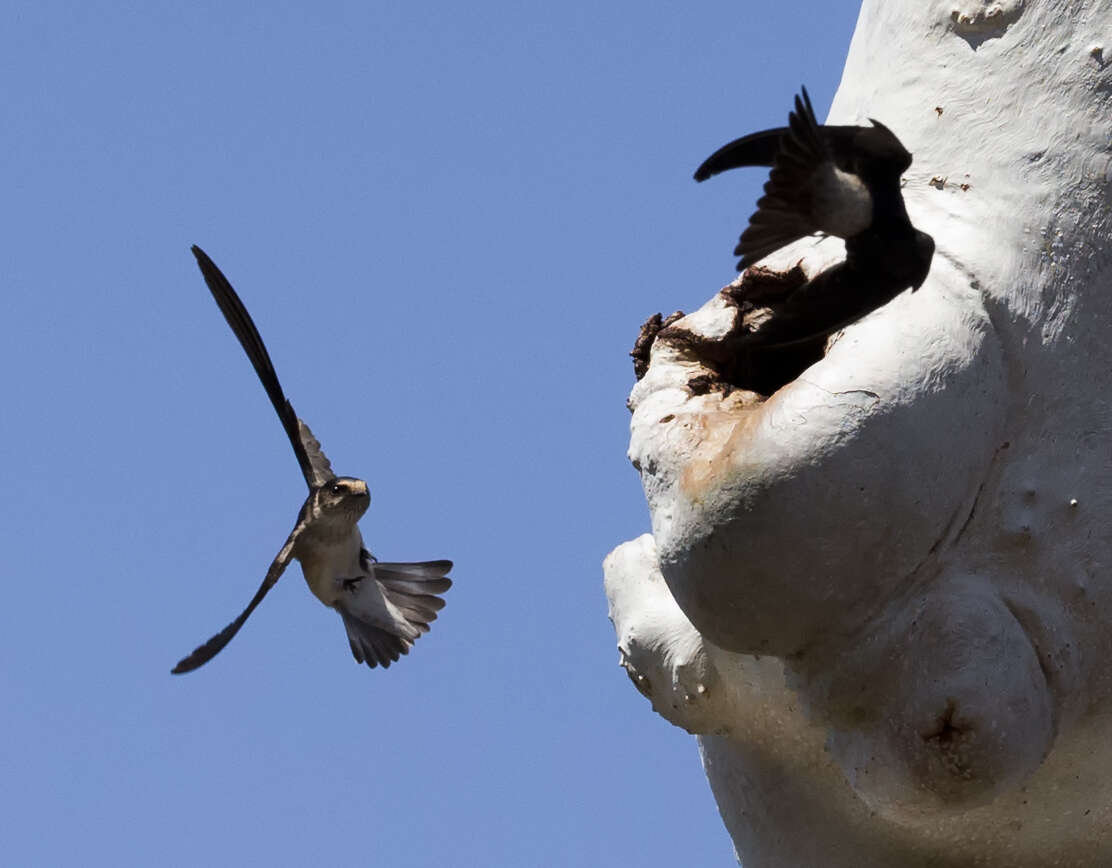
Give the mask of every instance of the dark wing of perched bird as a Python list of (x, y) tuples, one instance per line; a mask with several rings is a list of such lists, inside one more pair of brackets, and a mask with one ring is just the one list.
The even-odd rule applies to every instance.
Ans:
[(296, 540), (306, 527), (306, 510), (303, 506), (296, 525), (270, 566), (262, 583), (252, 599), (242, 613), (229, 625), (176, 664), (172, 670), (172, 674), (182, 674), (198, 668), (217, 654), (236, 634), (250, 615), (277, 581), (291, 561)]
[(873, 200), (868, 186), (856, 173), (861, 135), (870, 133), (871, 129), (857, 126), (819, 127), (808, 95), (804, 87), (789, 117), (789, 126), (758, 132), (733, 141), (717, 151), (696, 170), (695, 179), (701, 181), (726, 170), (744, 166), (772, 166), (770, 176), (758, 205), (734, 252), (741, 257), (737, 270), (743, 270), (765, 256), (799, 238), (819, 231), (847, 238), (867, 229), (873, 220)]
[[(773, 167), (781, 139), (790, 133), (790, 127), (780, 127), (753, 133), (737, 139), (725, 145), (705, 160), (694, 173), (694, 180), (701, 182), (728, 170), (747, 167)], [(858, 126), (837, 126), (821, 125), (819, 129), (828, 150), (838, 166), (848, 171), (851, 164), (853, 142), (863, 128)]]
[(196, 258), (206, 284), (228, 323), (247, 354), (274, 407), (292, 446), (306, 481), (310, 489), (316, 488), (335, 477), (330, 464), (308, 426), (298, 418), (282, 389), (267, 350), (256, 327), (239, 297), (225, 276), (201, 248), (195, 245), (191, 249)]

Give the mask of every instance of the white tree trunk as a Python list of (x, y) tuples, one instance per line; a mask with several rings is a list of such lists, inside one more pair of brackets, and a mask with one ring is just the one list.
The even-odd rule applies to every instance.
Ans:
[[(606, 561), (606, 585), (625, 666), (660, 714), (698, 736), (708, 777), (745, 868), (784, 866), (1112, 865), (1112, 580), (1112, 375), (1112, 0), (866, 0), (830, 117), (832, 124), (882, 119), (916, 156), (903, 190), (912, 222), (935, 238), (937, 250), (927, 282), (847, 329), (822, 359), (769, 398), (712, 387), (718, 372), (681, 333), (718, 337), (732, 327), (736, 311), (720, 296), (657, 337), (648, 373), (632, 391), (631, 461), (639, 469), (652, 516), (652, 533), (618, 547)], [(841, 257), (840, 242), (805, 239), (769, 261), (813, 272)]]

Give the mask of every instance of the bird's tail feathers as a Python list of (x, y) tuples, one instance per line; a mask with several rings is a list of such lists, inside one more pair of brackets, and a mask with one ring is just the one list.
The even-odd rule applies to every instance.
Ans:
[(389, 603), (405, 617), (407, 638), (416, 639), (420, 633), (428, 632), (429, 626), (446, 603), (437, 595), (446, 592), (453, 583), (445, 575), (452, 567), (450, 560), (418, 563), (374, 563), (374, 576), (381, 586)]
[[(449, 560), (412, 563), (373, 562), (373, 580), (381, 588), (388, 612), (361, 612), (358, 598), (337, 606), (343, 619), (353, 655), (357, 661), (373, 668), (377, 665), (387, 667), (409, 651), (416, 639), (428, 631), (446, 602), (438, 596), (451, 588), (452, 582), (446, 575), (453, 565)], [(389, 618), (389, 628), (383, 625), (383, 614)]]
[(379, 665), (386, 669), (402, 655), (407, 654), (412, 646), (412, 641), (361, 619), (341, 605), (337, 605), (347, 633), (352, 654), (358, 663), (366, 663), (371, 669)]

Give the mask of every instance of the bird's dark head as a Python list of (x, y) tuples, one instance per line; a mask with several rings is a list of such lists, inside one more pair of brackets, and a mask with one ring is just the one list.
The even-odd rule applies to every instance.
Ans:
[(855, 140), (856, 173), (865, 178), (898, 176), (906, 172), (912, 162), (912, 156), (889, 128), (874, 119), (870, 119), (873, 126), (869, 128), (863, 128)]
[(362, 480), (350, 477), (336, 477), (326, 482), (314, 491), (313, 498), (317, 510), (326, 515), (350, 515), (356, 520), (369, 508), (370, 494), (366, 483)]

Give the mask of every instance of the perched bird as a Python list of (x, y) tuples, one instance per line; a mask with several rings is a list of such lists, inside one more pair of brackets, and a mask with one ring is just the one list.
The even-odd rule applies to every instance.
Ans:
[(824, 336), (856, 320), (909, 287), (917, 290), (926, 278), (934, 251), (934, 240), (910, 224), (901, 192), (900, 180), (913, 158), (889, 128), (872, 119), (872, 126), (818, 126), (806, 89), (796, 97), (788, 126), (754, 133), (730, 142), (710, 156), (695, 172), (694, 179), (700, 182), (729, 169), (748, 166), (771, 166), (770, 177), (734, 252), (740, 256), (739, 272), (776, 250), (804, 236), (819, 233), (841, 237), (846, 241), (846, 260), (820, 273), (785, 300), (791, 312), (776, 324), (775, 316), (761, 332), (765, 343), (779, 345)]
[(252, 363), (282, 423), (310, 491), (299, 513), (295, 526), (271, 564), (260, 587), (246, 608), (233, 622), (178, 663), (172, 673), (191, 672), (212, 658), (231, 640), (294, 558), (298, 559), (311, 592), (323, 603), (341, 615), (355, 660), (372, 668), (380, 664), (385, 668), (408, 651), (445, 604), (439, 596), (453, 584), (447, 575), (453, 564), (447, 560), (412, 563), (379, 563), (364, 546), (357, 522), (371, 503), (367, 483), (357, 478), (336, 476), (309, 427), (296, 416), (280, 385), (267, 350), (244, 305), (221, 271), (197, 245), (193, 251), (207, 286)]

